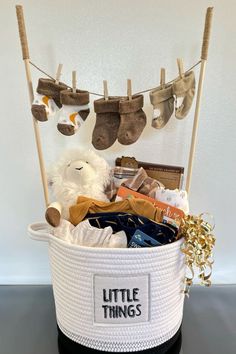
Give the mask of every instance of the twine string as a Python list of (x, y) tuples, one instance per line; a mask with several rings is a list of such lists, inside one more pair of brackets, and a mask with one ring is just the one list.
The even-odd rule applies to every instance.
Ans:
[[(55, 78), (46, 72), (34, 63), (31, 61), (28, 62), (36, 69), (49, 78), (55, 81)], [(136, 95), (146, 93), (156, 89), (160, 87), (160, 85), (155, 87), (140, 91), (133, 94)], [(187, 70), (183, 73), (186, 74), (192, 70), (196, 67), (201, 64), (201, 60), (200, 60), (197, 62)], [(96, 93), (97, 92), (87, 91), (92, 95), (102, 97), (104, 97), (104, 94)], [(166, 83), (166, 85), (173, 83), (178, 77), (175, 78)], [(71, 89), (72, 89), (72, 87), (66, 84), (67, 87)]]

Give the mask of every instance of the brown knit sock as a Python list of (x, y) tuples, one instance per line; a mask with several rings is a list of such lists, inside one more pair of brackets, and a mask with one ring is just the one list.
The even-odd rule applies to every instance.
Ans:
[(153, 112), (152, 127), (157, 129), (161, 129), (162, 128), (166, 125), (174, 111), (174, 99), (172, 91), (172, 85), (165, 85), (167, 86), (163, 88), (159, 87), (156, 89), (150, 92), (150, 99), (151, 103), (153, 106)]
[(143, 105), (143, 95), (137, 95), (133, 96), (131, 100), (126, 99), (120, 101), (119, 109), (121, 122), (118, 133), (118, 140), (121, 144), (126, 145), (132, 144), (137, 141), (143, 130), (146, 124), (146, 115), (142, 109)]
[(183, 78), (180, 78), (173, 82), (173, 93), (176, 97), (177, 105), (176, 103), (175, 114), (176, 118), (181, 119), (183, 119), (188, 113), (191, 107), (193, 100), (195, 92), (195, 78), (194, 73), (195, 72), (191, 71), (187, 73), (186, 73)]
[(50, 117), (54, 116), (61, 106), (60, 99), (60, 92), (68, 87), (61, 82), (57, 84), (54, 80), (42, 78), (40, 78), (38, 82), (37, 90), (33, 104), (31, 110), (33, 115), (36, 120), (41, 121), (47, 121)]
[(69, 136), (74, 135), (78, 129), (83, 123), (86, 119), (90, 112), (88, 104), (89, 102), (89, 91), (76, 90), (76, 92), (72, 92), (71, 90), (63, 90), (60, 94), (62, 109), (60, 110), (60, 114), (57, 126), (58, 131), (64, 135)]
[(96, 114), (96, 123), (93, 131), (92, 138), (92, 143), (95, 148), (99, 150), (104, 150), (108, 148), (113, 145), (117, 138), (117, 135), (120, 123), (119, 109), (119, 105), (120, 97), (109, 97), (108, 100), (100, 99), (94, 101), (94, 110)]

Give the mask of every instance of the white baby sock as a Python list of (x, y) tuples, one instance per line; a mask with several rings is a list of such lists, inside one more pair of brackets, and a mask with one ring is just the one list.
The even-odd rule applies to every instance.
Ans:
[(44, 109), (46, 113), (47, 118), (50, 118), (54, 116), (59, 109), (58, 107), (52, 98), (38, 93), (36, 93), (35, 96), (33, 103), (33, 105), (45, 106), (44, 107)]
[(61, 108), (57, 127), (58, 131), (64, 135), (69, 136), (74, 135), (78, 129), (83, 123), (86, 119), (90, 112), (88, 104), (89, 102), (89, 93), (86, 91), (76, 90), (76, 92), (72, 92), (71, 90), (63, 90), (60, 94), (62, 109)]
[(82, 125), (84, 121), (80, 115), (80, 111), (88, 111), (89, 109), (89, 105), (75, 106), (71, 106), (63, 105), (60, 111), (60, 114), (58, 122), (58, 130), (64, 135), (74, 135), (78, 128)]
[(60, 82), (58, 83), (51, 79), (39, 78), (38, 84), (35, 96), (31, 109), (33, 115), (36, 120), (43, 122), (54, 116), (57, 111), (61, 108), (60, 96), (60, 92), (66, 89), (67, 87), (66, 85)]

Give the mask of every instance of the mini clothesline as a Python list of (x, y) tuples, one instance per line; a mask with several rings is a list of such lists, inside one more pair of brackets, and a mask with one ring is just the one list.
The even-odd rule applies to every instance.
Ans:
[[(194, 157), (196, 146), (199, 117), (205, 72), (208, 55), (208, 53), (213, 14), (213, 7), (208, 7), (206, 12), (204, 28), (201, 51), (201, 59), (189, 69), (185, 73), (189, 71), (200, 64), (200, 67), (198, 83), (195, 110), (194, 115), (190, 148), (189, 155), (185, 190), (189, 193), (191, 183)], [(34, 94), (30, 66), (33, 66), (51, 79), (55, 80), (53, 77), (45, 72), (35, 64), (30, 61), (30, 57), (27, 36), (24, 17), (23, 8), (21, 5), (16, 5), (16, 11), (22, 54), (22, 58), (24, 62), (30, 102), (30, 106), (34, 99)], [(38, 156), (45, 202), (47, 207), (49, 204), (49, 196), (47, 178), (45, 167), (38, 121), (33, 116), (33, 125)], [(104, 88), (104, 94), (89, 92), (93, 95), (108, 98), (107, 89), (107, 82), (103, 80)], [(131, 91), (131, 80), (127, 80), (127, 91), (129, 99), (131, 99), (132, 92)], [(181, 77), (184, 73), (183, 66), (180, 59), (178, 59), (178, 64), (180, 75)], [(167, 83), (164, 82), (164, 68), (161, 71), (161, 79), (160, 86), (154, 87), (157, 88)], [(73, 91), (75, 90), (76, 74), (75, 72), (72, 73), (73, 83)], [(153, 90), (153, 89), (146, 89), (148, 90), (141, 91), (135, 94), (144, 93)], [(57, 74), (60, 72), (60, 64), (59, 66)], [(175, 80), (171, 80), (169, 83), (173, 82)]]
[[(46, 72), (34, 63), (31, 61), (28, 62), (36, 69), (42, 73), (49, 78), (55, 81), (57, 80), (52, 76)], [(199, 65), (200, 65), (202, 61), (201, 59), (193, 65), (187, 70), (184, 72), (182, 73), (185, 74), (189, 72)], [(133, 94), (134, 95), (142, 94), (148, 92), (149, 92), (161, 86), (159, 84), (158, 86), (141, 91), (138, 92)], [(104, 94), (97, 93), (89, 91), (88, 90), (89, 94), (101, 97), (104, 97)], [(165, 85), (171, 84), (173, 82), (177, 79), (179, 78), (177, 76), (176, 78), (171, 80), (171, 81), (165, 83)], [(72, 87), (66, 84), (67, 87), (71, 89), (72, 89)]]

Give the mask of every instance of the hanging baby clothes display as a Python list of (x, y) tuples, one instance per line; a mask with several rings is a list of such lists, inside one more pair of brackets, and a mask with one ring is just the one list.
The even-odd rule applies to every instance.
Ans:
[[(210, 286), (213, 262), (212, 253), (215, 242), (213, 217), (207, 213), (190, 215), (189, 196), (203, 82), (207, 58), (213, 12), (213, 8), (207, 8), (202, 47), (201, 59), (189, 69), (184, 72), (182, 59), (177, 59), (179, 76), (166, 83), (165, 68), (161, 69), (160, 86), (132, 94), (131, 80), (127, 79), (127, 95), (113, 96), (108, 94), (107, 81), (103, 81), (104, 94), (77, 89), (76, 72), (72, 71), (72, 87), (60, 82), (62, 63), (58, 67), (55, 79), (30, 60), (22, 5), (16, 7), (23, 58), (25, 63), (33, 121), (46, 207), (44, 222), (29, 224), (28, 231), (32, 239), (48, 243), (58, 334), (58, 349), (60, 354), (95, 353), (112, 353), (179, 354), (181, 349), (181, 330), (185, 295), (189, 295), (194, 276), (198, 275), (201, 285)], [(153, 107), (152, 128), (163, 129), (174, 114), (179, 121), (187, 116), (193, 103), (195, 92), (195, 75), (193, 69), (200, 64), (200, 71), (185, 190), (180, 184), (172, 189), (150, 174), (134, 158), (128, 158), (130, 165), (120, 167), (122, 178), (118, 187), (115, 183), (114, 168), (93, 150), (67, 149), (46, 174), (40, 138), (40, 123), (55, 117), (58, 132), (65, 136), (71, 136), (78, 132), (90, 113), (90, 96), (99, 96), (94, 101), (95, 123), (91, 135), (88, 139), (96, 150), (107, 150), (118, 140), (120, 149), (139, 141), (147, 124), (147, 116), (144, 110), (144, 93), (150, 92), (150, 101)], [(48, 77), (39, 79), (35, 97), (30, 73), (30, 65)], [(52, 202), (49, 201), (48, 187), (50, 187)], [(152, 168), (155, 164), (145, 164)]]

